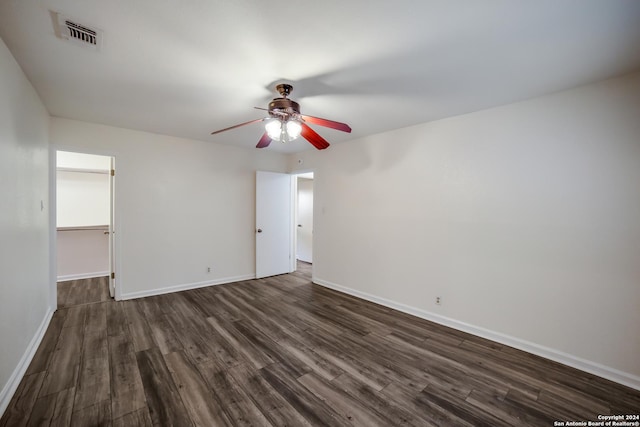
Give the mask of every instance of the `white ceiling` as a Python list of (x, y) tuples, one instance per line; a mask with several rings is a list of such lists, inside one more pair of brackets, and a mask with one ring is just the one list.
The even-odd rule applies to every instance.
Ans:
[[(297, 1), (199, 0), (0, 0), (0, 35), (16, 58), (52, 115), (175, 136), (253, 148), (263, 131), (259, 123), (211, 137), (211, 131), (264, 116), (252, 106), (264, 107), (275, 95), (274, 84), (284, 81), (295, 85), (291, 98), (300, 102), (302, 113), (347, 122), (354, 130), (349, 134), (312, 126), (333, 144), (397, 128), (530, 98), (640, 69), (640, 0), (393, 0), (301, 0)], [(104, 31), (104, 43), (99, 53), (65, 42), (55, 36), (50, 11), (57, 11)], [(313, 148), (302, 139), (286, 144), (273, 142), (269, 150), (295, 152)]]

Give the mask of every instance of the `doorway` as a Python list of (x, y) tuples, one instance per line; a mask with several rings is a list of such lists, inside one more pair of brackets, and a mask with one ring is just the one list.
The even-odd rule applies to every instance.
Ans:
[(113, 173), (114, 157), (100, 155), (63, 151), (56, 151), (56, 178), (55, 182), (56, 200), (56, 277), (58, 292), (58, 306), (67, 306), (107, 300), (114, 297), (115, 291), (114, 273), (113, 214)]
[(313, 172), (301, 174), (296, 175), (297, 182), (295, 242), (296, 240), (296, 260), (309, 264), (313, 264)]
[(256, 171), (256, 222), (255, 226), (256, 236), (256, 278), (260, 278), (293, 272), (299, 269), (305, 269), (310, 276), (312, 272), (313, 252), (313, 172), (291, 174)]

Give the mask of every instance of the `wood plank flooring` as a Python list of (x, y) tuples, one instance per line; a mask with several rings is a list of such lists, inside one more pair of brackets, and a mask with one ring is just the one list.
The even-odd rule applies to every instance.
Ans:
[(192, 426), (450, 426), (552, 426), (555, 421), (594, 421), (599, 414), (632, 414), (640, 412), (640, 392), (526, 353), (311, 284), (309, 265), (300, 264), (297, 273), (129, 301), (103, 301), (63, 307), (56, 312), (31, 365), (0, 422), (0, 426)]
[(66, 281), (57, 283), (57, 298), (58, 308), (68, 307), (78, 305), (106, 301), (110, 300), (108, 276), (92, 278)]

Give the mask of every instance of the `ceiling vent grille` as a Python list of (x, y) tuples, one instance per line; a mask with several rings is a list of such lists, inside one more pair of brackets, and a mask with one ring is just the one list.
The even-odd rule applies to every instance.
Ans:
[(60, 38), (82, 46), (96, 50), (100, 49), (102, 41), (102, 31), (98, 29), (92, 28), (85, 24), (77, 23), (79, 22), (60, 13), (55, 13), (57, 19), (55, 20), (56, 26), (56, 35)]
[(68, 31), (70, 37), (82, 42), (89, 43), (95, 46), (97, 43), (97, 32), (68, 20), (66, 20), (65, 25)]

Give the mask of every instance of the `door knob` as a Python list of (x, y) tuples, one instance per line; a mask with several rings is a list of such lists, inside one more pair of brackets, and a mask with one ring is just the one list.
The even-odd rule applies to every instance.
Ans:
[(262, 233), (262, 229), (258, 228), (257, 231), (257, 233)]

